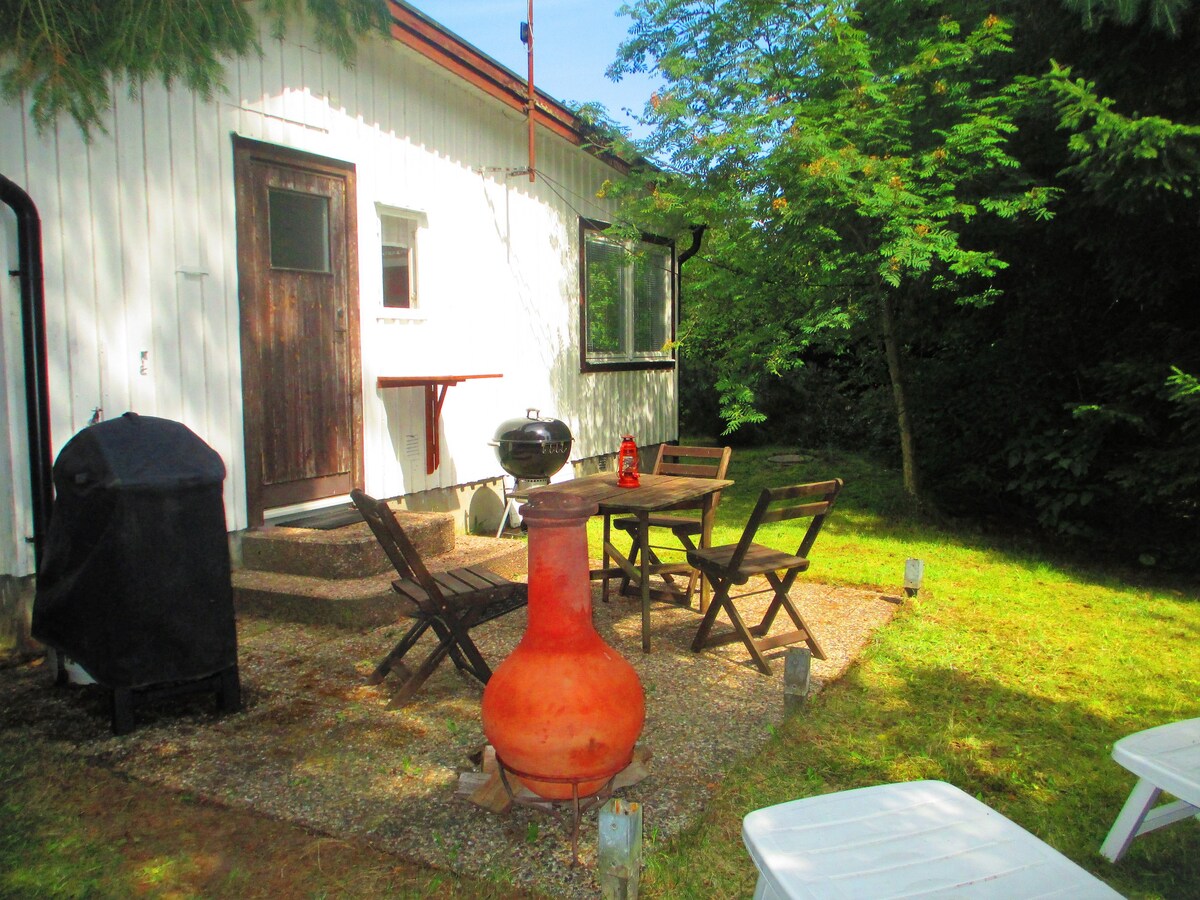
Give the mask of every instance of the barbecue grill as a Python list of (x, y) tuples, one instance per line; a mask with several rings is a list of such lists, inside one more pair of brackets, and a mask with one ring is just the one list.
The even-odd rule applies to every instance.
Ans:
[(549, 483), (550, 478), (561, 469), (568, 459), (573, 442), (573, 437), (567, 425), (560, 420), (541, 416), (539, 409), (529, 408), (525, 416), (506, 420), (497, 429), (491, 443), (501, 466), (514, 480), (513, 490), (505, 493), (506, 502), (497, 535), (501, 535), (509, 522), (519, 525), (521, 521), (517, 501), (525, 498), (529, 489)]
[(558, 472), (568, 459), (573, 441), (568, 425), (557, 419), (541, 416), (539, 410), (530, 408), (526, 416), (506, 420), (497, 428), (492, 445), (502, 468), (519, 481), (547, 483), (552, 475)]
[(146, 701), (183, 693), (216, 691), (219, 709), (234, 711), (240, 704), (236, 634), (223, 497), (224, 465), (219, 454), (179, 422), (130, 413), (83, 429), (65, 445), (52, 468), (56, 494), (33, 610), (32, 635), (56, 652), (61, 667), (64, 655), (78, 663), (97, 683), (112, 690), (112, 729), (118, 735), (134, 728), (134, 706)]

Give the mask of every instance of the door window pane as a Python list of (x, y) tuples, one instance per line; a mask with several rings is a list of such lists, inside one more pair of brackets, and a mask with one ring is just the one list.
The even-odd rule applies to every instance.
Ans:
[(330, 272), (329, 198), (324, 196), (272, 188), (269, 192), (270, 259), (272, 268), (322, 272)]

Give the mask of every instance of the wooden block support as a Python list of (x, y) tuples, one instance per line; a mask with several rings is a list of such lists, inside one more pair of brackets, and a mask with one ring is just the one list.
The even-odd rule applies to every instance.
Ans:
[(643, 828), (642, 809), (640, 803), (612, 798), (601, 807), (598, 818), (599, 848), (598, 874), (602, 897), (606, 900), (636, 900), (639, 894)]
[(786, 651), (783, 683), (785, 716), (793, 715), (802, 709), (810, 687), (811, 651), (806, 647), (791, 647)]

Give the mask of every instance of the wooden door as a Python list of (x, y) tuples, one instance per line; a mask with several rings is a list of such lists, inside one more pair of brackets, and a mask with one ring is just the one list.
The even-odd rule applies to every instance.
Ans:
[(264, 510), (347, 493), (362, 485), (362, 426), (355, 213), (355, 173), (352, 165), (234, 137), (247, 493), (250, 524), (262, 524)]

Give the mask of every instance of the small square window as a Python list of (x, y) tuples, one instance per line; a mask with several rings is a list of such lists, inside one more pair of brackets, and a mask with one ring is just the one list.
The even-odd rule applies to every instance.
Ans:
[(268, 206), (271, 268), (318, 272), (330, 272), (329, 197), (281, 189), (271, 188), (268, 193)]
[(383, 307), (391, 309), (412, 309), (416, 307), (416, 243), (417, 224), (414, 220), (390, 214), (381, 214), (382, 252)]

